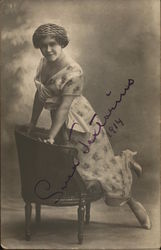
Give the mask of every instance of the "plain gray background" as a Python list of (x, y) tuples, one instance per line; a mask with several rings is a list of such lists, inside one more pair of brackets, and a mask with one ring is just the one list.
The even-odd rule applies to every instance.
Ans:
[[(39, 25), (51, 22), (64, 26), (69, 33), (70, 43), (65, 50), (82, 66), (85, 76), (84, 94), (101, 117), (106, 113), (107, 108), (112, 106), (127, 85), (129, 78), (134, 79), (135, 83), (129, 90), (121, 103), (111, 117), (106, 129), (112, 124), (114, 120), (120, 118), (124, 123), (124, 127), (120, 126), (116, 133), (110, 140), (116, 155), (127, 148), (138, 152), (136, 159), (143, 168), (144, 175), (139, 181), (134, 180), (134, 193), (136, 197), (144, 202), (154, 205), (159, 209), (160, 144), (159, 122), (160, 118), (159, 109), (160, 102), (159, 73), (160, 66), (159, 52), (160, 40), (159, 33), (159, 1), (155, 0), (76, 0), (56, 1), (46, 0), (2, 1), (2, 70), (1, 101), (2, 127), (1, 131), (2, 157), (2, 196), (5, 201), (11, 197), (20, 198), (20, 180), (14, 136), (14, 125), (28, 123), (30, 119), (35, 88), (33, 79), (41, 56), (39, 50), (34, 49), (32, 45), (32, 34)], [(49, 113), (44, 110), (39, 122), (40, 126), (50, 127)], [(110, 97), (105, 96), (108, 91), (112, 92)]]

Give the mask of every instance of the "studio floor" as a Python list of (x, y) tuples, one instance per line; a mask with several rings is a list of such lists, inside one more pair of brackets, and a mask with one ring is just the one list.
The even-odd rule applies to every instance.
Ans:
[(91, 211), (91, 220), (90, 224), (84, 226), (84, 241), (82, 245), (77, 244), (77, 207), (67, 207), (63, 208), (44, 206), (42, 208), (42, 220), (40, 226), (37, 227), (34, 221), (34, 217), (35, 213), (33, 204), (32, 223), (32, 236), (31, 241), (27, 242), (24, 238), (24, 202), (20, 199), (9, 199), (3, 202), (1, 218), (2, 222), (1, 239), (2, 237), (2, 246), (6, 249), (143, 249), (159, 249), (159, 224), (158, 220), (159, 216), (159, 210), (153, 205), (146, 203), (143, 204), (146, 208), (151, 218), (153, 226), (151, 230), (146, 230), (141, 228), (137, 220), (127, 205), (120, 207), (109, 207), (104, 204), (103, 200), (100, 200), (92, 204)]

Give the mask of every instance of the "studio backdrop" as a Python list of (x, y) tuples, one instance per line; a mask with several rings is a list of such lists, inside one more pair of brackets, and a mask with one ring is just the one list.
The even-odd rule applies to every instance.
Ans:
[[(159, 124), (160, 116), (159, 111), (160, 101), (159, 74), (160, 65), (159, 50), (160, 44), (159, 39), (159, 1), (155, 0), (65, 0), (7, 0), (2, 2), (2, 9), (1, 13), (2, 27), (1, 57), (2, 61), (1, 94), (1, 138), (2, 156), (1, 160), (2, 172), (2, 200), (5, 204), (11, 199), (21, 199), (20, 188), (20, 177), (14, 133), (15, 124), (26, 124), (30, 121), (35, 91), (34, 77), (36, 73), (36, 69), (41, 57), (40, 51), (32, 46), (32, 36), (35, 29), (40, 25), (46, 23), (55, 23), (65, 27), (70, 37), (69, 46), (64, 50), (81, 65), (85, 78), (83, 93), (88, 99), (103, 122), (104, 116), (108, 110), (121, 96), (128, 84), (130, 78), (134, 81), (116, 108), (112, 113), (105, 127), (116, 156), (127, 148), (137, 152), (137, 160), (143, 169), (143, 176), (139, 181), (134, 179), (134, 195), (145, 204), (149, 204), (151, 209), (155, 209), (157, 218), (155, 224), (156, 238), (154, 246), (159, 245), (159, 204), (160, 160), (160, 139)], [(44, 110), (37, 126), (47, 128), (51, 126), (49, 112)], [(111, 129), (116, 121), (121, 120), (114, 134)]]

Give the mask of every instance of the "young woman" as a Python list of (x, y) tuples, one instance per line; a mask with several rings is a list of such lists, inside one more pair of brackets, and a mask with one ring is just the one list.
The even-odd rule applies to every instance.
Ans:
[(95, 179), (101, 184), (104, 194), (106, 204), (110, 205), (110, 199), (116, 199), (123, 204), (127, 203), (134, 213), (142, 226), (147, 229), (151, 229), (151, 223), (146, 211), (142, 205), (131, 197), (132, 175), (130, 165), (139, 175), (141, 172), (141, 167), (137, 164), (133, 158), (134, 153), (129, 150), (124, 150), (121, 156), (115, 156), (103, 125), (88, 101), (82, 94), (84, 80), (82, 67), (71, 58), (65, 54), (63, 49), (68, 45), (69, 40), (65, 29), (55, 24), (44, 24), (37, 28), (33, 35), (33, 43), (35, 48), (39, 48), (43, 56), (38, 67), (35, 82), (37, 90), (35, 96), (31, 120), (28, 132), (30, 133), (37, 123), (39, 117), (43, 108), (50, 110), (52, 123), (48, 138), (43, 141), (51, 144), (58, 141), (61, 135), (61, 142), (70, 144), (78, 149), (78, 156), (80, 164), (77, 169), (86, 183), (92, 183)]

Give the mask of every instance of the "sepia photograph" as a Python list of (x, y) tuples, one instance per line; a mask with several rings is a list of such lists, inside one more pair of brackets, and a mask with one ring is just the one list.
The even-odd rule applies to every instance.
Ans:
[(120, 249), (126, 250), (153, 249), (160, 249), (160, 0), (6, 0), (1, 2), (1, 246), (5, 249)]

